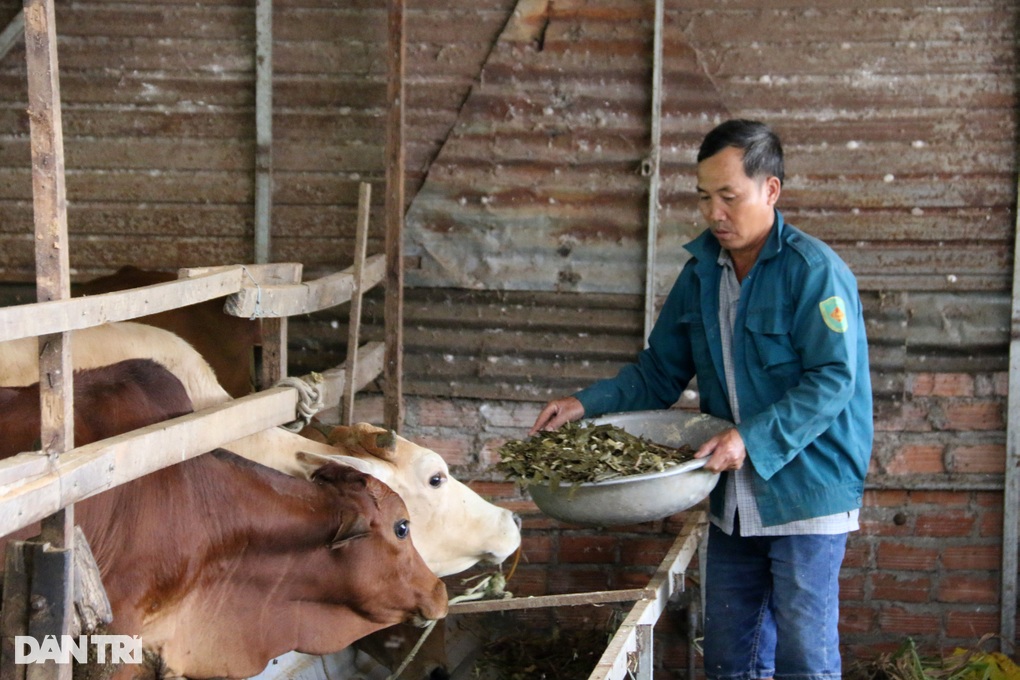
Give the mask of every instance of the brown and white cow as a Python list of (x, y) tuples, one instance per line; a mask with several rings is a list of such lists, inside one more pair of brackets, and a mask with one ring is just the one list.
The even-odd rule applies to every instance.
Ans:
[[(520, 546), (520, 532), (512, 512), (488, 502), (450, 476), (448, 466), (438, 454), (395, 435), (379, 444), (379, 435), (387, 431), (360, 423), (345, 436), (340, 429), (333, 437), (336, 447), (316, 442), (276, 427), (224, 445), (227, 450), (291, 475), (307, 478), (320, 462), (315, 459), (343, 454), (360, 459), (359, 469), (382, 480), (404, 499), (416, 528), (416, 547), (436, 574), (443, 576), (461, 571), (481, 561), (502, 562)], [(149, 358), (163, 365), (181, 379), (196, 410), (227, 402), (231, 396), (219, 385), (209, 365), (192, 346), (168, 331), (127, 321), (73, 332), (71, 341), (74, 369), (96, 368), (132, 358)], [(27, 385), (38, 380), (37, 341), (33, 338), (0, 343), (0, 385)]]
[[(365, 635), (402, 621), (443, 618), (447, 607), (445, 587), (423, 561), (410, 540), (408, 513), (402, 499), (378, 479), (334, 462), (316, 469), (309, 480), (292, 477), (221, 450), (152, 473), (76, 504), (76, 519), (92, 546), (115, 615), (110, 633), (140, 635), (145, 647), (160, 654), (170, 674), (194, 677), (248, 677), (262, 670), (271, 658), (289, 651), (322, 654), (338, 651)], [(124, 405), (131, 410), (130, 430), (191, 410), (189, 401), (178, 379), (156, 362), (137, 360), (75, 373), (76, 436), (80, 444), (121, 433)], [(39, 424), (38, 384), (0, 390), (0, 430), (7, 434), (0, 442), (0, 457), (30, 449), (38, 432), (14, 424)], [(98, 428), (87, 429), (90, 419)]]

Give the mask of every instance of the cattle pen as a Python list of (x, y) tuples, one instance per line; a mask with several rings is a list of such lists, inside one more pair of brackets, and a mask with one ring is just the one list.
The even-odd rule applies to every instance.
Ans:
[[(387, 418), (400, 425), (400, 288), (399, 246), (382, 255), (366, 256), (370, 188), (362, 184), (355, 263), (350, 269), (303, 283), (301, 265), (283, 263), (227, 266), (181, 272), (179, 281), (83, 298), (70, 298), (70, 275), (55, 13), (52, 0), (30, 0), (1, 39), (7, 48), (23, 29), (28, 66), (38, 303), (0, 308), (0, 342), (38, 337), (41, 420), (40, 451), (21, 453), (0, 463), (0, 536), (41, 521), (39, 540), (12, 543), (6, 562), (0, 648), (0, 678), (70, 678), (71, 664), (15, 665), (13, 649), (15, 636), (67, 635), (82, 631), (75, 605), (75, 579), (80, 568), (94, 572), (85, 559), (87, 546), (75, 550), (74, 503), (134, 479), (204, 453), (230, 441), (306, 417), (325, 404), (341, 406), (350, 422), (355, 391), (386, 373)], [(72, 331), (135, 318), (226, 296), (226, 313), (265, 321), (260, 393), (88, 445), (74, 447)], [(351, 302), (352, 317), (358, 315), (364, 292), (385, 283), (389, 323), (386, 341), (359, 346), (357, 318), (350, 324), (348, 356), (343, 365), (286, 384), (287, 317)], [(395, 219), (386, 239), (399, 244), (401, 220)], [(145, 450), (146, 456), (130, 455), (135, 448)]]

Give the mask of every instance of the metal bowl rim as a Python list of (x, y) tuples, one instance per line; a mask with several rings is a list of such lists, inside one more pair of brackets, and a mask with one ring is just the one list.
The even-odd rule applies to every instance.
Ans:
[[(582, 488), (605, 487), (613, 485), (655, 480), (701, 469), (708, 462), (707, 458), (689, 460), (661, 471), (656, 471), (638, 474), (615, 477), (600, 481), (576, 483), (559, 481), (559, 489), (578, 487)], [(549, 482), (530, 482), (527, 487), (537, 486), (550, 487)], [(706, 471), (706, 474), (717, 474)]]

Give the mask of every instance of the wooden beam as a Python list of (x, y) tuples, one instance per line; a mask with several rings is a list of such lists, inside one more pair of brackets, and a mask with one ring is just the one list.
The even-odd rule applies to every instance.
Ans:
[(405, 25), (404, 0), (389, 0), (388, 25), (388, 46), (386, 172), (385, 221), (386, 278), (384, 311), (385, 323), (386, 361), (384, 375), (384, 419), (386, 426), (400, 433), (404, 419), (402, 374), (403, 342), (403, 231), (405, 204), (405, 142), (404, 138), (405, 104), (404, 79), (405, 73)]
[(255, 0), (256, 32), (255, 50), (256, 64), (256, 100), (255, 104), (256, 130), (255, 187), (254, 262), (267, 264), (271, 258), (271, 232), (273, 177), (272, 132), (273, 97), (273, 68), (272, 57), (273, 35), (272, 27), (273, 9), (273, 0)]
[(362, 303), (363, 294), (365, 289), (364, 270), (368, 236), (371, 194), (371, 183), (361, 183), (359, 193), (358, 222), (356, 236), (353, 277), (354, 281), (349, 318), (349, 326), (346, 365), (347, 369), (346, 384), (341, 403), (341, 424), (349, 426), (353, 424), (353, 411), (356, 388), (354, 375), (358, 362), (358, 346), (360, 334)]
[[(370, 342), (360, 347), (358, 351), (359, 358), (354, 375), (355, 377), (354, 391), (362, 390), (382, 373), (385, 357), (385, 344), (381, 342)], [(324, 383), (319, 387), (325, 404), (338, 404), (343, 395), (347, 371), (345, 365), (321, 373)]]
[(0, 34), (0, 61), (4, 58), (18, 41), (23, 37), (25, 24), (24, 19), (24, 11), (20, 9), (18, 13), (9, 23)]
[[(342, 271), (315, 280), (294, 285), (248, 285), (227, 299), (224, 309), (227, 314), (246, 318), (264, 318), (281, 317), (313, 312), (339, 305), (349, 301), (355, 288), (353, 266)], [(386, 263), (384, 255), (376, 255), (365, 261), (365, 287), (370, 288), (383, 281)]]
[(707, 527), (706, 512), (698, 511), (688, 516), (678, 537), (653, 576), (645, 590), (651, 596), (638, 602), (618, 629), (588, 680), (622, 680), (631, 677), (632, 669), (628, 668), (628, 655), (642, 656), (638, 637), (648, 630), (641, 631), (642, 626), (653, 626), (665, 608), (673, 591), (682, 591), (684, 574), (698, 548)]
[(573, 606), (639, 601), (649, 596), (645, 588), (631, 589), (525, 597), (459, 602), (449, 605), (449, 615), (480, 613), (550, 607)]
[[(1015, 223), (1014, 265), (1012, 295), (1011, 331), (1010, 337), (1007, 412), (1006, 458), (1003, 503), (1003, 521), (1002, 560), (1000, 603), (1000, 649), (1004, 654), (1013, 655), (1015, 650), (1018, 579), (1018, 545), (1020, 538), (1018, 519), (1020, 500), (1020, 259), (1020, 214)], [(1018, 179), (1017, 195), (1020, 199), (1020, 179)]]
[(229, 295), (242, 289), (242, 267), (234, 266), (210, 273), (194, 279), (174, 281), (129, 290), (84, 297), (57, 300), (0, 308), (0, 342), (28, 337), (46, 335), (96, 326), (106, 323), (127, 320)]

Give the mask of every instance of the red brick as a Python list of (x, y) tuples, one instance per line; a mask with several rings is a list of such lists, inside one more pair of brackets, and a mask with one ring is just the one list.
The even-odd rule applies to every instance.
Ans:
[(855, 540), (856, 532), (849, 538), (844, 559), (842, 564), (843, 568), (860, 568), (868, 565), (871, 552), (871, 548), (870, 544), (862, 540)]
[(953, 506), (964, 507), (970, 504), (971, 496), (970, 492), (964, 491), (961, 492), (955, 491), (931, 490), (933, 491), (915, 491), (911, 492), (910, 500), (911, 504), (920, 505), (924, 504), (937, 505), (944, 508), (945, 507)]
[(927, 432), (932, 430), (932, 426), (928, 419), (928, 407), (912, 402), (900, 402), (890, 407), (880, 408), (880, 404), (876, 403), (874, 422), (876, 432)]
[(962, 569), (995, 570), (1001, 568), (1002, 551), (1000, 546), (996, 545), (992, 546), (969, 545), (967, 546), (951, 547), (943, 549), (941, 556), (942, 565), (948, 569)]
[(886, 517), (873, 517), (869, 515), (860, 519), (861, 530), (863, 534), (873, 537), (907, 537), (912, 535), (912, 528), (907, 524), (896, 524), (893, 514)]
[(907, 389), (913, 396), (959, 396), (968, 397), (974, 395), (974, 377), (966, 373), (918, 373), (909, 380)]
[(906, 504), (910, 502), (910, 495), (908, 491), (904, 490), (866, 490), (864, 496), (864, 507), (898, 507)]
[[(516, 596), (541, 596), (549, 593), (548, 579), (549, 571), (544, 564), (536, 568), (520, 564), (506, 585), (506, 589)], [(462, 586), (459, 590), (465, 590)]]
[(1001, 537), (1003, 533), (1003, 515), (1002, 511), (988, 510), (981, 514), (979, 526), (979, 533), (981, 537)]
[(507, 405), (487, 402), (480, 407), (479, 412), (486, 425), (494, 427), (518, 429), (520, 431), (513, 436), (524, 439), (544, 405), (530, 402), (512, 402)]
[(553, 556), (552, 538), (544, 535), (527, 534), (523, 534), (521, 544), (522, 556), (521, 561), (533, 565), (550, 562)]
[(483, 480), (462, 480), (465, 484), (476, 493), (491, 502), (497, 502), (501, 499), (510, 500), (510, 499), (517, 500), (521, 499), (521, 495), (517, 486), (512, 482), (487, 481)]
[(1006, 449), (1005, 444), (984, 444), (986, 445), (963, 446), (955, 447), (950, 450), (951, 471), (959, 473), (1003, 473), (1005, 469)]
[(992, 375), (994, 395), (1004, 397), (1008, 395), (1009, 381), (1009, 376), (1008, 372), (999, 372)]
[(965, 432), (972, 431), (1000, 430), (1004, 429), (1003, 417), (1004, 405), (1003, 401), (977, 400), (968, 402), (956, 402), (946, 405), (943, 411), (943, 417), (940, 421), (940, 429)]
[(455, 439), (437, 436), (430, 436), (422, 435), (414, 439), (415, 443), (436, 452), (452, 467), (472, 464), (474, 460), (472, 453), (473, 446), (469, 441), (462, 439)]
[(651, 536), (630, 539), (626, 539), (621, 543), (620, 561), (621, 565), (633, 565), (657, 567), (664, 558), (675, 539), (668, 537), (659, 538)]
[(841, 574), (839, 584), (841, 601), (855, 601), (862, 602), (865, 598), (865, 578), (863, 574), (845, 575)]
[(548, 573), (548, 586), (550, 594), (580, 593), (613, 589), (611, 576), (606, 570), (590, 568), (560, 568)]
[(414, 408), (409, 408), (409, 416), (413, 414), (419, 428), (440, 427), (451, 427), (466, 430), (478, 430), (481, 424), (481, 419), (478, 413), (478, 407), (474, 403), (447, 399), (435, 399), (419, 398), (414, 401)]
[(896, 451), (893, 457), (885, 466), (886, 472), (893, 475), (908, 474), (941, 473), (946, 472), (943, 460), (944, 452), (944, 447), (938, 445), (910, 444), (901, 447)]
[(620, 589), (643, 588), (648, 585), (652, 575), (651, 570), (645, 572), (632, 570), (622, 571), (618, 570), (614, 572), (613, 589)]
[(925, 576), (919, 577), (902, 577), (885, 573), (876, 573), (871, 575), (872, 591), (872, 599), (893, 602), (904, 602), (923, 603), (929, 601), (931, 593), (931, 579)]
[(878, 616), (878, 626), (881, 631), (900, 637), (904, 635), (930, 634), (939, 630), (941, 623), (939, 614), (921, 610), (913, 611), (898, 607), (890, 607), (881, 611)]
[(565, 564), (571, 563), (578, 564), (614, 564), (617, 560), (617, 552), (619, 541), (616, 537), (600, 535), (585, 535), (583, 536), (561, 536), (559, 550), (559, 562)]
[(840, 634), (861, 633), (873, 632), (876, 618), (876, 611), (870, 607), (856, 606), (848, 606), (840, 604), (839, 628)]
[(943, 512), (921, 514), (916, 518), (914, 533), (918, 536), (959, 537), (969, 536), (975, 527), (977, 518), (971, 513), (960, 511), (941, 511)]
[(997, 633), (1000, 625), (1000, 616), (997, 608), (987, 607), (988, 608), (971, 609), (960, 611), (951, 611), (947, 613), (946, 618), (945, 632), (947, 637), (974, 640), (980, 639), (985, 633)]
[(977, 604), (981, 603), (988, 604), (997, 603), (999, 598), (999, 584), (998, 579), (992, 576), (963, 574), (956, 572), (943, 577), (938, 587), (938, 601)]
[(928, 548), (908, 546), (894, 541), (883, 541), (878, 545), (876, 564), (879, 569), (929, 571), (935, 568), (939, 552), (938, 548)]
[(973, 493), (973, 502), (982, 507), (997, 508), (1001, 508), (1003, 503), (1003, 493), (1000, 491), (979, 491)]

